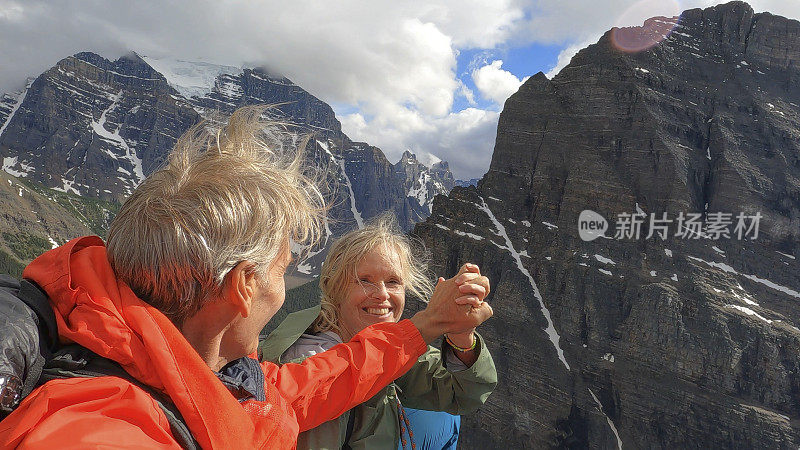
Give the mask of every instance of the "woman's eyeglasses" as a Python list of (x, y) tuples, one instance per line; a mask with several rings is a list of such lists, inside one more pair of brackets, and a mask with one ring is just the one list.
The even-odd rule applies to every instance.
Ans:
[(404, 293), (405, 289), (404, 285), (398, 281), (392, 280), (384, 282), (374, 283), (360, 279), (354, 280), (360, 285), (366, 295), (373, 295), (379, 292), (381, 284), (384, 288), (389, 294), (397, 294)]

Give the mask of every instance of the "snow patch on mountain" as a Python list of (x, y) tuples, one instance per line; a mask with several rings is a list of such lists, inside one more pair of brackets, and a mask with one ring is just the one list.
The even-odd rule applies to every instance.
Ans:
[(75, 187), (75, 180), (67, 180), (62, 178), (62, 187), (54, 187), (51, 189), (58, 191), (66, 193), (73, 193), (77, 195), (82, 195), (80, 191)]
[(605, 417), (609, 426), (616, 437), (618, 450), (622, 450), (623, 445), (620, 436), (616, 427), (612, 420), (607, 416), (600, 401), (591, 389), (588, 390), (591, 396), (597, 405), (600, 411)]
[[(22, 177), (27, 177), (29, 173), (33, 170), (33, 167), (23, 162), (18, 162), (18, 156), (12, 157), (3, 157), (2, 170), (11, 175), (19, 178)], [(19, 163), (20, 170), (15, 169), (18, 163)]]
[(604, 264), (608, 264), (615, 265), (617, 264), (612, 260), (601, 255), (595, 253), (594, 257), (596, 260)]
[(545, 331), (554, 347), (558, 356), (568, 371), (570, 367), (559, 344), (560, 336), (554, 326), (549, 310), (544, 303), (543, 298), (532, 276), (522, 263), (520, 253), (516, 251), (503, 225), (497, 219), (488, 206), (485, 201), (481, 197), (481, 204), (476, 206), (487, 214), (497, 230), (495, 234), (502, 237), (505, 241), (505, 247), (500, 247), (509, 251), (516, 262), (518, 268), (528, 279), (533, 289), (534, 294), (540, 305), (542, 313), (546, 319), (547, 325)]
[(744, 307), (737, 305), (728, 304), (724, 307), (735, 309), (739, 311), (744, 313), (749, 316), (752, 316), (765, 322), (770, 325), (773, 321), (762, 316), (751, 309), (746, 307)]
[(418, 205), (425, 209), (428, 215), (432, 212), (433, 200), (436, 195), (447, 195), (454, 185), (453, 177), (449, 170), (447, 163), (430, 157), (426, 158), (431, 164), (427, 165), (419, 160), (417, 156), (409, 151), (405, 151), (398, 162), (393, 165), (394, 171), (403, 182), (407, 190), (406, 196), (410, 199), (414, 199)]
[(788, 287), (777, 284), (767, 279), (761, 278), (755, 275), (740, 273), (727, 264), (715, 262), (709, 262), (693, 256), (689, 256), (686, 258), (696, 261), (701, 262), (711, 267), (718, 268), (725, 272), (745, 277), (753, 281), (764, 285), (773, 289), (789, 295), (793, 297), (800, 298), (800, 292)]
[(407, 197), (416, 199), (420, 206), (427, 206), (429, 212), (432, 212), (432, 201), (429, 201), (428, 196), (428, 184), (430, 181), (430, 175), (425, 170), (420, 174), (420, 178), (417, 179), (407, 193)]
[(93, 121), (90, 125), (93, 131), (100, 137), (108, 142), (113, 144), (123, 149), (125, 153), (123, 157), (129, 161), (133, 168), (133, 172), (136, 177), (136, 182), (139, 183), (144, 180), (142, 161), (135, 152), (119, 134), (121, 125), (116, 128), (113, 132), (108, 131), (105, 127), (107, 120), (105, 116), (116, 107), (122, 95), (122, 90), (120, 92), (111, 96), (112, 103), (108, 108), (103, 111), (100, 117), (97, 121)]
[(24, 90), (16, 94), (5, 94), (4, 96), (3, 103), (9, 103), (12, 105), (10, 110), (5, 120), (0, 128), (0, 136), (1, 136), (24, 100), (31, 85), (34, 80), (33, 79), (29, 79)]
[(344, 159), (335, 158), (335, 160), (339, 165), (347, 187), (348, 189), (350, 199), (351, 211), (357, 223), (358, 228), (360, 229), (364, 228), (364, 222), (361, 214), (358, 210), (355, 201), (355, 197), (351, 181), (346, 171)]
[(144, 61), (164, 76), (169, 84), (182, 95), (189, 99), (193, 97), (202, 97), (208, 94), (213, 90), (217, 77), (224, 74), (237, 76), (244, 71), (234, 66), (221, 65), (202, 62), (193, 62), (167, 58), (155, 58), (143, 56)]
[[(317, 139), (317, 143), (322, 148), (335, 164), (339, 166), (349, 193), (350, 203), (350, 208), (359, 229), (364, 228), (364, 222), (362, 216), (355, 203), (355, 197), (351, 181), (346, 171), (344, 159), (334, 156), (327, 144)], [(326, 228), (328, 226), (326, 221)]]

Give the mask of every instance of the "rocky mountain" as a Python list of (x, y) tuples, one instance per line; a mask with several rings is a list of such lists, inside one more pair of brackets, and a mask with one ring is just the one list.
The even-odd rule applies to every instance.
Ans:
[[(311, 135), (307, 153), (309, 158), (326, 173), (328, 193), (333, 206), (328, 227), (332, 238), (384, 211), (393, 211), (403, 228), (408, 229), (431, 213), (428, 202), (437, 194), (449, 192), (439, 180), (453, 179), (445, 164), (430, 169), (420, 165), (416, 174), (425, 179), (415, 179), (413, 174), (398, 174), (379, 148), (350, 140), (342, 131), (331, 107), (287, 79), (264, 70), (148, 58), (132, 53), (112, 62), (92, 53), (80, 53), (62, 60), (28, 84), (23, 92), (5, 95), (0, 102), (0, 159), (4, 171), (31, 184), (74, 195), (89, 202), (98, 201), (112, 210), (124, 200), (141, 180), (161, 164), (179, 136), (192, 125), (202, 120), (223, 117), (239, 107), (254, 104), (276, 105), (271, 114), (297, 136)], [(296, 268), (298, 275), (316, 274), (325, 252), (325, 247), (309, 250)]]
[(76, 236), (99, 233), (87, 224), (98, 227), (107, 226), (105, 221), (111, 217), (116, 210), (110, 210), (108, 206), (99, 201), (95, 201), (91, 204), (78, 196), (53, 191), (0, 171), (0, 273), (8, 273), (19, 276), (26, 263), (46, 250), (63, 243)]
[(456, 180), (455, 183), (456, 186), (466, 187), (469, 186), (477, 186), (479, 179), (475, 178), (471, 178), (473, 179), (465, 180)]
[(15, 114), (17, 109), (24, 99), (24, 97), (34, 80), (35, 79), (28, 79), (23, 90), (16, 92), (4, 94), (0, 100), (0, 125), (0, 135), (2, 134), (9, 121), (8, 119)]
[(399, 161), (393, 167), (395, 172), (403, 181), (403, 185), (409, 199), (415, 200), (418, 208), (417, 221), (422, 220), (429, 215), (433, 204), (433, 199), (436, 195), (448, 193), (455, 185), (455, 181), (449, 167), (448, 163), (444, 161), (435, 162), (430, 168), (418, 161), (415, 155), (406, 150)]
[[(0, 152), (7, 172), (54, 189), (92, 198), (118, 202), (125, 198), (142, 179), (159, 165), (182, 132), (200, 119), (199, 114), (167, 84), (165, 78), (133, 54), (112, 62), (92, 53), (80, 53), (62, 60), (35, 80), (21, 97), (13, 115), (7, 118), (0, 139)], [(6, 164), (11, 159), (15, 164)]]
[[(745, 3), (734, 2), (712, 8), (687, 10), (679, 17), (649, 19), (643, 27), (610, 30), (597, 43), (582, 50), (552, 80), (536, 73), (508, 99), (501, 114), (491, 168), (475, 187), (457, 188), (435, 200), (432, 215), (414, 228), (436, 257), (436, 273), (451, 274), (465, 261), (477, 262), (492, 281), (495, 317), (481, 328), (498, 365), (500, 386), (477, 415), (465, 417), (461, 443), (466, 448), (798, 448), (800, 439), (800, 109), (800, 22), (755, 11)], [(654, 37), (661, 43), (634, 53), (620, 40), (644, 42)]]

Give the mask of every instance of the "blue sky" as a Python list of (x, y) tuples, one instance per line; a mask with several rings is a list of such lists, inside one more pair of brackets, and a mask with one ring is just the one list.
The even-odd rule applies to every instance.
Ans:
[[(460, 51), (457, 57), (457, 67), (456, 72), (459, 79), (470, 89), (474, 92), (478, 90), (471, 76), (473, 70), (497, 60), (503, 61), (502, 68), (520, 79), (534, 74), (540, 71), (546, 73), (557, 65), (559, 53), (564, 49), (564, 45), (532, 43), (527, 45), (513, 46), (504, 46), (493, 49), (472, 49)], [(453, 106), (453, 110), (460, 111), (471, 106), (483, 109), (499, 108), (501, 106), (480, 96), (475, 99), (477, 105), (471, 105), (464, 96), (457, 96)]]
[[(197, 61), (241, 67), (264, 66), (284, 75), (334, 108), (347, 136), (380, 147), (393, 163), (406, 150), (414, 151), (422, 161), (447, 160), (457, 178), (481, 177), (489, 167), (499, 114), (506, 98), (529, 76), (541, 71), (552, 77), (580, 49), (596, 41), (606, 31), (615, 26), (640, 25), (646, 18), (659, 15), (677, 16), (682, 10), (719, 4), (718, 0), (437, 0), (415, 1), (377, 0), (293, 0), (254, 0), (245, 2), (230, 0), (141, 0), (134, 2), (122, 0), (0, 0), (0, 60), (13, 63), (0, 64), (0, 92), (10, 92), (23, 86), (26, 77), (39, 75), (64, 57), (82, 51), (92, 51), (112, 60), (132, 50), (155, 59)], [(750, 0), (755, 12), (766, 11), (796, 19), (800, 17), (800, 0)]]

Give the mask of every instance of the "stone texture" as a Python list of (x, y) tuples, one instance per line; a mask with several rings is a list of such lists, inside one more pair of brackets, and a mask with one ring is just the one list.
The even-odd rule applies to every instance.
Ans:
[[(142, 179), (161, 164), (179, 136), (191, 126), (203, 119), (213, 120), (230, 114), (238, 107), (256, 104), (275, 105), (268, 113), (297, 137), (289, 145), (296, 145), (302, 137), (308, 137), (307, 153), (309, 161), (320, 168), (324, 176), (323, 188), (332, 206), (327, 227), (331, 234), (322, 248), (308, 249), (293, 270), (297, 276), (316, 275), (332, 239), (385, 211), (391, 211), (405, 231), (430, 214), (430, 202), (436, 194), (447, 194), (452, 177), (445, 162), (429, 168), (419, 164), (414, 174), (398, 174), (379, 148), (350, 140), (342, 131), (331, 107), (284, 77), (268, 73), (262, 69), (244, 69), (235, 74), (235, 68), (197, 64), (195, 76), (209, 70), (217, 75), (211, 92), (187, 98), (180, 94), (181, 86), (172, 86), (167, 78), (134, 53), (112, 62), (86, 51), (64, 59), (30, 83), (23, 92), (4, 96), (0, 101), (0, 157), (3, 171), (49, 188), (78, 195), (85, 199), (121, 203)], [(425, 192), (422, 200), (417, 192)]]
[(404, 189), (414, 208), (414, 223), (423, 220), (430, 214), (433, 204), (433, 200), (436, 195), (447, 195), (456, 183), (446, 161), (439, 161), (428, 167), (417, 160), (416, 156), (409, 151), (405, 151), (398, 162), (393, 166), (395, 174), (402, 180)]
[[(495, 317), (482, 328), (498, 364), (501, 385), (478, 414), (464, 418), (463, 448), (564, 448), (615, 448), (619, 439), (625, 448), (796, 448), (800, 443), (800, 247), (800, 110), (798, 22), (769, 14), (757, 14), (745, 3), (735, 2), (706, 9), (687, 10), (678, 18), (653, 18), (650, 24), (675, 26), (662, 43), (638, 54), (621, 51), (614, 41), (614, 29), (580, 53), (551, 81), (540, 73), (530, 78), (504, 105), (490, 169), (476, 187), (454, 188), (448, 197), (437, 197), (431, 217), (413, 231), (432, 249), (438, 275), (450, 275), (465, 261), (477, 262), (492, 280)], [(643, 225), (640, 239), (613, 239), (616, 219), (620, 213), (637, 213), (637, 208), (646, 214), (700, 213), (705, 222), (713, 212), (763, 214), (757, 239), (692, 239), (676, 237), (674, 222), (666, 240), (647, 236), (649, 225)], [(588, 208), (610, 220), (609, 238), (585, 242), (578, 236), (578, 215)]]
[(181, 133), (199, 120), (199, 115), (169, 86), (164, 78), (134, 53), (112, 62), (91, 53), (80, 53), (64, 59), (36, 79), (28, 89), (22, 102), (0, 136), (0, 157), (17, 157), (16, 165), (11, 169), (29, 174), (28, 179), (52, 188), (94, 198), (119, 202), (127, 196), (143, 177), (160, 164)]

